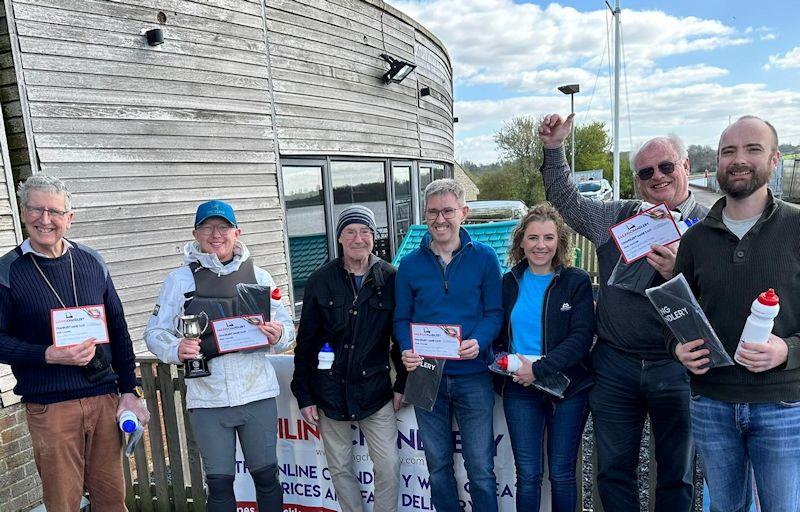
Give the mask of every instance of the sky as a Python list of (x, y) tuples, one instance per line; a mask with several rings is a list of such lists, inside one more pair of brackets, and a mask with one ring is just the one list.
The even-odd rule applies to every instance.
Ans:
[[(675, 133), (687, 144), (715, 145), (723, 128), (742, 114), (755, 114), (775, 124), (781, 143), (800, 145), (800, 21), (795, 0), (620, 0), (623, 50), (620, 95), (620, 149), (625, 152), (652, 137)], [(454, 107), (457, 161), (489, 163), (499, 159), (492, 135), (514, 116), (529, 115), (537, 118), (550, 113), (569, 114), (570, 99), (556, 88), (566, 84), (579, 83), (581, 90), (574, 98), (577, 124), (604, 121), (611, 133), (611, 72), (613, 64), (613, 15), (602, 0), (563, 0), (559, 2), (498, 0), (389, 0), (390, 4), (416, 19), (443, 42), (451, 56), (454, 72)]]

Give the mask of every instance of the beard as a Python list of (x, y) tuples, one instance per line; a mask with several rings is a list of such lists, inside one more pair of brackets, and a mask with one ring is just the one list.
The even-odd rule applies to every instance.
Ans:
[[(761, 169), (753, 166), (739, 165), (732, 165), (717, 174), (718, 182), (721, 190), (734, 199), (742, 199), (748, 197), (767, 183), (770, 177), (770, 173), (768, 169)], [(734, 181), (729, 173), (746, 170), (752, 172), (751, 178), (747, 180)]]

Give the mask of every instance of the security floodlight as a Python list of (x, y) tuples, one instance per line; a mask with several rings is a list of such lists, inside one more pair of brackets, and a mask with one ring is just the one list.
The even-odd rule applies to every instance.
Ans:
[(380, 55), (385, 61), (389, 63), (389, 70), (383, 75), (382, 79), (385, 84), (394, 83), (399, 83), (407, 77), (416, 67), (416, 65), (400, 59), (397, 59), (385, 53)]

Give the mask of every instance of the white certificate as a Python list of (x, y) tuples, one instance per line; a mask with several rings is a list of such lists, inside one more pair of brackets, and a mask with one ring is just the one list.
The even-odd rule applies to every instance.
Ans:
[(264, 324), (264, 319), (263, 315), (247, 315), (220, 319), (212, 322), (212, 328), (217, 344), (219, 353), (224, 353), (237, 351), (266, 346), (270, 345), (267, 336), (259, 329), (259, 325)]
[(437, 359), (461, 359), (458, 352), (461, 342), (461, 325), (425, 324), (411, 323), (411, 334), (412, 348), (413, 352), (424, 357), (429, 357)]
[(69, 308), (51, 309), (51, 328), (53, 345), (57, 347), (67, 347), (83, 343), (93, 337), (95, 343), (108, 343), (109, 341), (104, 305), (92, 305)]
[(644, 257), (652, 251), (651, 245), (655, 244), (662, 245), (667, 245), (680, 239), (680, 232), (666, 205), (662, 203), (627, 219), (611, 227), (610, 231), (613, 239), (620, 251), (625, 263), (630, 263)]

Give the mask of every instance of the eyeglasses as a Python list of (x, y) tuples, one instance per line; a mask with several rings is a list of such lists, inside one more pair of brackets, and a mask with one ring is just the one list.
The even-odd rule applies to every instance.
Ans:
[(446, 219), (450, 219), (454, 218), (456, 213), (458, 210), (454, 208), (445, 208), (440, 210), (436, 209), (427, 209), (425, 212), (427, 220), (436, 220), (440, 214)]
[(202, 225), (196, 228), (198, 232), (205, 236), (211, 236), (215, 230), (219, 232), (220, 235), (225, 236), (232, 230), (236, 227), (225, 224), (222, 225)]
[(363, 228), (361, 229), (344, 229), (340, 236), (346, 240), (350, 240), (355, 239), (357, 235), (360, 235), (362, 239), (366, 239), (374, 237), (372, 230), (368, 228)]
[(58, 219), (63, 219), (70, 211), (64, 211), (56, 209), (45, 208), (39, 207), (33, 207), (25, 204), (25, 209), (29, 216), (34, 219), (37, 219), (43, 216), (46, 211), (51, 218)]
[[(641, 169), (639, 169), (636, 173), (640, 181), (646, 181), (652, 178), (655, 172), (654, 166), (653, 168), (652, 166)], [(675, 162), (663, 162), (657, 165), (657, 169), (663, 174), (672, 174), (675, 170)]]

